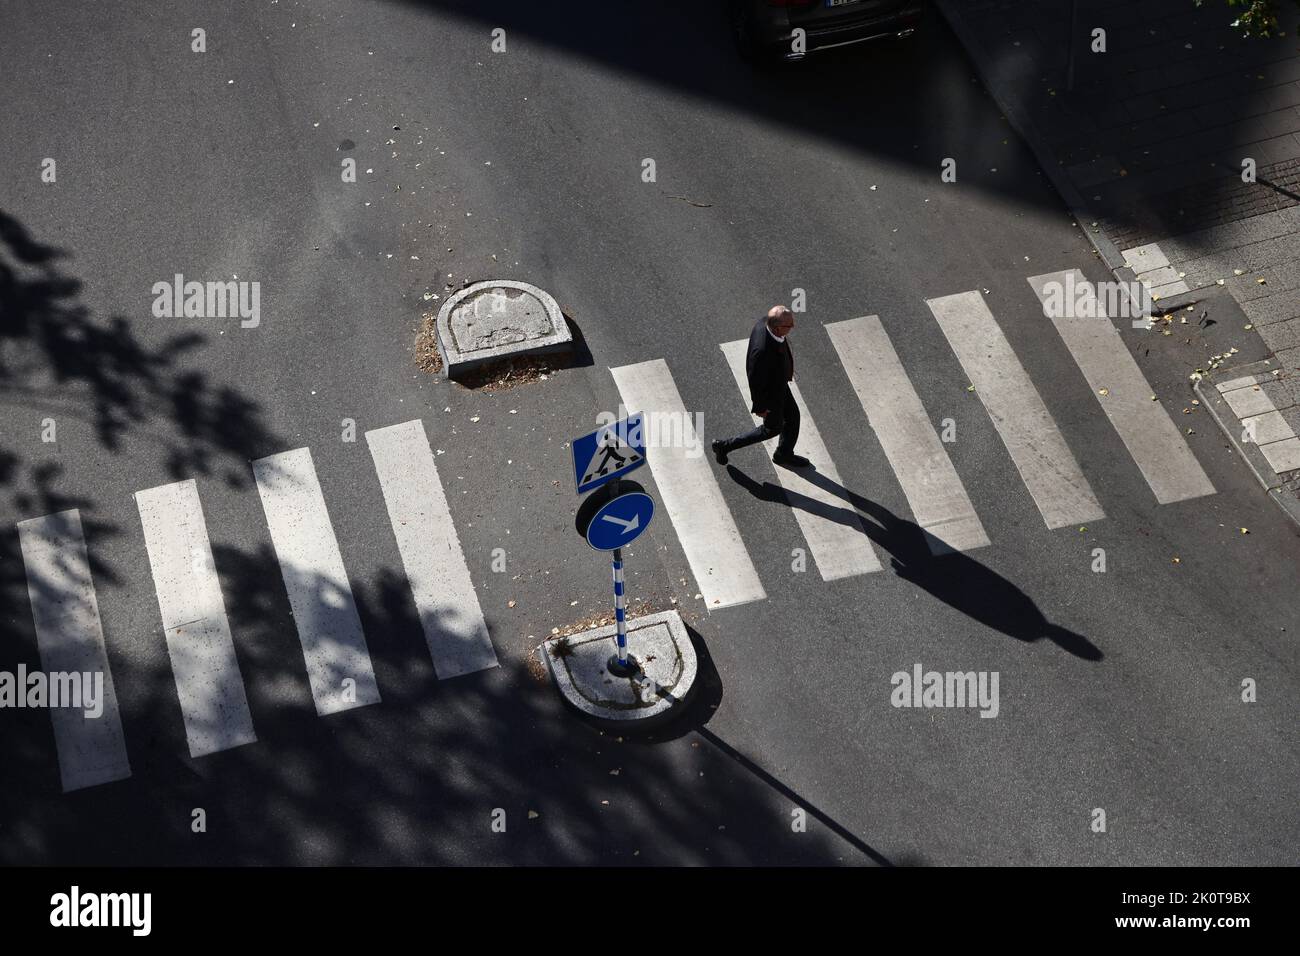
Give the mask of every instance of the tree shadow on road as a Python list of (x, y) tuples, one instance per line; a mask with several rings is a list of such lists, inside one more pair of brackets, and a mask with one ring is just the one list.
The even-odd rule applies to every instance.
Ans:
[[(199, 758), (189, 757), (170, 669), (164, 656), (151, 671), (139, 670), (131, 679), (148, 683), (152, 701), (124, 720), (133, 777), (62, 796), (51, 750), (7, 764), (7, 786), (0, 791), (0, 860), (8, 864), (225, 865), (590, 865), (805, 865), (890, 863), (883, 855), (701, 725), (649, 742), (592, 727), (569, 714), (551, 685), (516, 658), (501, 657), (500, 666), (443, 681), (435, 673), (405, 575), (390, 568), (352, 586), (382, 701), (318, 717), (275, 553), (218, 547), (215, 556), (257, 741)], [(791, 809), (808, 813), (807, 832), (791, 830)], [(336, 585), (317, 581), (319, 600), (334, 600)], [(201, 810), (206, 830), (194, 832), (195, 812)]]
[(733, 480), (757, 499), (783, 504), (858, 530), (891, 555), (891, 565), (897, 574), (979, 623), (1021, 641), (1030, 642), (1046, 638), (1074, 656), (1090, 661), (1102, 660), (1103, 653), (1085, 637), (1048, 620), (1032, 599), (1013, 583), (961, 551), (938, 552), (936, 539), (915, 523), (898, 517), (882, 506), (854, 492), (811, 468), (799, 470), (800, 477), (844, 501), (848, 507), (829, 505), (807, 495), (767, 482), (759, 483), (732, 464), (726, 468)]
[[(271, 546), (215, 546), (213, 557), (257, 742), (191, 758), (171, 657), (160, 621), (145, 613), (146, 626), (125, 634), (113, 628), (114, 610), (132, 602), (153, 608), (154, 594), (129, 594), (124, 582), (141, 580), (140, 567), (114, 567), (102, 558), (106, 541), (129, 532), (102, 517), (126, 507), (68, 490), (94, 488), (96, 475), (66, 475), (54, 449), (16, 425), (0, 437), (0, 671), (41, 668), (27, 591), (48, 586), (28, 578), (14, 521), (71, 509), (80, 510), (132, 777), (64, 794), (49, 712), (35, 709), (0, 711), (0, 863), (25, 865), (610, 864), (808, 864), (881, 862), (828, 820), (795, 835), (789, 824), (793, 791), (689, 733), (667, 734), (651, 747), (623, 741), (570, 718), (555, 692), (499, 635), (505, 626), (489, 617), (501, 666), (449, 680), (438, 680), (404, 570), (386, 566), (350, 584), (382, 701), (318, 717), (279, 562)], [(210, 381), (194, 354), (205, 337), (181, 334), (153, 348), (121, 317), (100, 321), (80, 298), (81, 283), (61, 268), (68, 255), (31, 237), (18, 221), (0, 212), (0, 415), (57, 419), (60, 439), (81, 422), (95, 447), (84, 459), (94, 465), (144, 439), (160, 445), (173, 477), (224, 480), (249, 497), (250, 531), (261, 525), (248, 463), (287, 444), (265, 425), (258, 404), (237, 388)], [(330, 608), (343, 596), (337, 581), (297, 579), (296, 586)], [(199, 709), (197, 730), (219, 729), (221, 714)]]
[[(118, 509), (85, 494), (101, 482), (94, 470), (73, 475), (64, 464), (64, 452), (74, 448), (97, 468), (129, 451), (130, 442), (148, 443), (176, 479), (218, 475), (236, 486), (247, 482), (247, 464), (240, 459), (249, 449), (279, 442), (264, 425), (258, 407), (234, 387), (213, 383), (192, 358), (206, 338), (193, 333), (176, 334), (153, 347), (121, 316), (99, 318), (81, 298), (82, 283), (66, 266), (72, 255), (33, 236), (19, 220), (0, 209), (0, 422), (0, 618), (0, 668), (12, 672), (19, 663), (34, 671), (42, 666), (34, 636), (29, 595), (60, 595), (62, 586), (24, 565), (17, 522), (75, 509), (80, 513), (91, 580), (101, 595), (123, 585), (122, 575), (104, 556), (108, 544), (126, 532), (108, 516)], [(0, 751), (19, 777), (23, 766), (48, 759), (53, 746), (49, 714), (43, 711), (5, 710), (0, 721)], [(0, 820), (21, 821), (29, 809), (12, 790), (0, 799)], [(123, 669), (108, 631), (109, 659), (114, 670)]]

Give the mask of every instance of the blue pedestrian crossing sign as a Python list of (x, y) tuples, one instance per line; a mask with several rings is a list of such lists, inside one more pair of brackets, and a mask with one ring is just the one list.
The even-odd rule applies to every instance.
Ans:
[(655, 508), (653, 499), (647, 494), (640, 492), (630, 492), (613, 498), (598, 510), (589, 524), (586, 535), (587, 542), (594, 550), (611, 551), (629, 544), (645, 531), (653, 516)]
[(643, 428), (643, 413), (639, 412), (572, 441), (572, 452), (577, 494), (583, 494), (645, 464), (645, 442)]

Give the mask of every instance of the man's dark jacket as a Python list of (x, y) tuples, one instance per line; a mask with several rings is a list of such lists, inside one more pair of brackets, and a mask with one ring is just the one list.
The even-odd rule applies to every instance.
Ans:
[(750, 335), (746, 361), (746, 371), (752, 399), (751, 411), (756, 414), (766, 411), (781, 412), (789, 394), (788, 383), (793, 378), (793, 360), (788, 340), (783, 343), (777, 341), (767, 328), (766, 319), (759, 319)]

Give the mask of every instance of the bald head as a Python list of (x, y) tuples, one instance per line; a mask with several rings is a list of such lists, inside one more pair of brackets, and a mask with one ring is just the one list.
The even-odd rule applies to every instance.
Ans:
[(780, 337), (786, 336), (794, 328), (794, 317), (790, 310), (783, 305), (775, 305), (768, 311), (766, 319), (768, 328), (776, 335)]

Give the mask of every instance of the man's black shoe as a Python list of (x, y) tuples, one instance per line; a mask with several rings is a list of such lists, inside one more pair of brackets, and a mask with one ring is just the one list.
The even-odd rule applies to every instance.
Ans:
[(773, 460), (775, 464), (786, 467), (795, 468), (803, 468), (811, 466), (810, 460), (805, 457), (790, 453), (792, 454), (780, 454), (774, 455)]
[(724, 443), (721, 439), (711, 441), (711, 446), (715, 459), (719, 465), (726, 465), (728, 461)]

